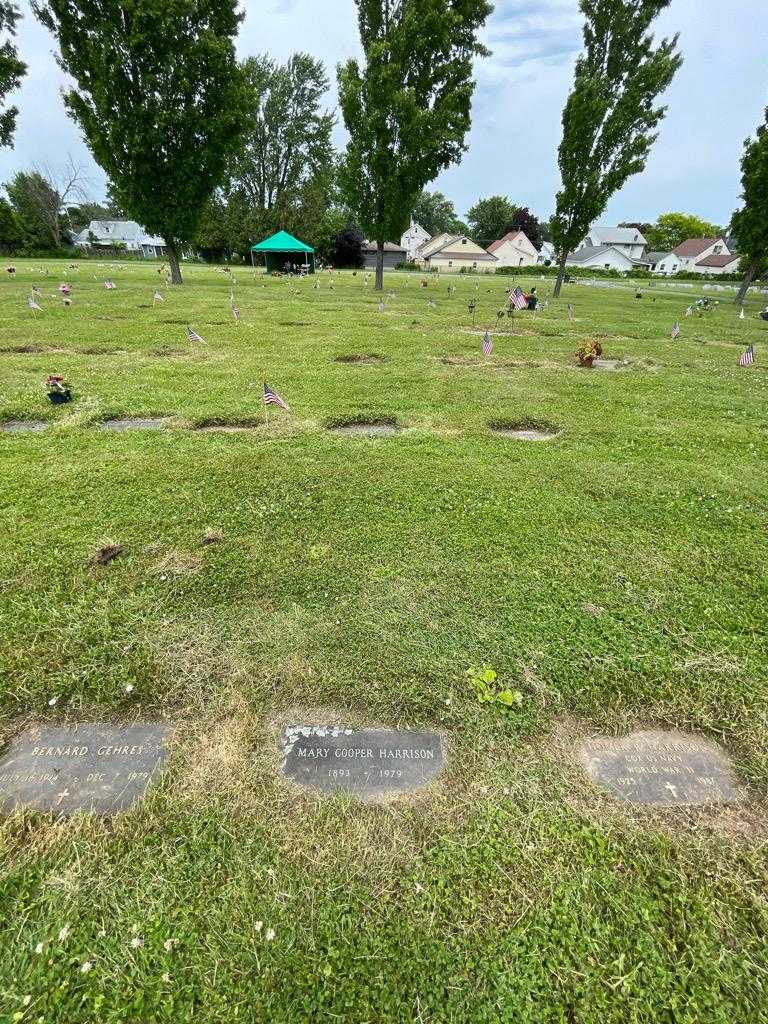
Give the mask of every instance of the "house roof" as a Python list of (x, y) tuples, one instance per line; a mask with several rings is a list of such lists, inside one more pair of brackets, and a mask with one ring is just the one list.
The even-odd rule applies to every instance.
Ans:
[(589, 237), (595, 239), (600, 245), (612, 245), (647, 244), (645, 238), (637, 228), (619, 227), (610, 227), (594, 226), (588, 233)]
[(493, 253), (507, 242), (514, 242), (520, 236), (527, 239), (523, 231), (513, 231), (506, 234), (500, 239), (493, 242), (486, 248), (489, 253)]
[(739, 262), (740, 258), (738, 255), (711, 255), (695, 263), (697, 267), (704, 267), (721, 268), (735, 262)]
[(447, 232), (442, 232), (427, 240), (418, 247), (417, 251), (423, 256), (430, 255), (461, 236), (457, 235), (453, 235)]
[[(384, 241), (383, 248), (385, 252), (392, 252), (405, 253), (406, 251), (402, 245)], [(377, 251), (378, 247), (377, 241), (373, 241), (365, 240), (362, 245), (363, 251)]]
[(302, 242), (283, 230), (281, 230), (251, 247), (251, 251), (256, 252), (299, 252), (314, 253), (314, 248)]
[(645, 259), (651, 263), (657, 263), (664, 259), (671, 254), (671, 251), (649, 251), (646, 255)]
[(121, 219), (90, 220), (89, 226), (74, 236), (75, 240), (85, 242), (91, 234), (101, 241), (133, 242), (141, 244), (164, 246), (166, 241), (158, 236), (151, 236), (137, 221)]
[(598, 256), (602, 255), (610, 250), (614, 250), (630, 263), (635, 262), (631, 258), (611, 245), (601, 245), (599, 246), (585, 246), (575, 252), (569, 253), (568, 258), (570, 262), (582, 263)]
[(476, 252), (467, 250), (456, 250), (452, 251), (444, 249), (441, 249), (436, 252), (430, 254), (429, 258), (439, 254), (441, 257), (450, 259), (457, 258), (461, 258), (469, 260), (473, 262), (490, 260), (497, 261), (497, 257), (487, 251)]
[(694, 258), (702, 254), (705, 250), (718, 243), (721, 239), (713, 238), (700, 238), (696, 239), (688, 239), (682, 243), (673, 250), (674, 254), (682, 258)]

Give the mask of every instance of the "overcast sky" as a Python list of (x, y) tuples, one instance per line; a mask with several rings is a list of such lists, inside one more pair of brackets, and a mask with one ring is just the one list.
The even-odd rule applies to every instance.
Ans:
[[(745, 136), (753, 133), (768, 102), (768, 3), (764, 0), (674, 0), (659, 21), (657, 35), (679, 32), (685, 61), (665, 99), (670, 109), (644, 174), (632, 178), (610, 204), (601, 223), (625, 220), (653, 221), (661, 211), (682, 210), (725, 225), (738, 202), (740, 153)], [(478, 61), (469, 148), (461, 164), (443, 173), (434, 185), (452, 199), (462, 217), (477, 198), (499, 193), (545, 217), (552, 213), (554, 195), (559, 185), (556, 154), (560, 136), (560, 118), (581, 40), (578, 0), (496, 0), (496, 8), (483, 33), (493, 56)], [(0, 150), (0, 181), (35, 163), (57, 168), (71, 155), (88, 166), (90, 190), (96, 199), (104, 194), (104, 175), (91, 159), (75, 125), (65, 115), (59, 92), (65, 79), (53, 58), (54, 40), (35, 21), (25, 1), (17, 44), (30, 70), (14, 101), (20, 109), (14, 150)], [(354, 0), (245, 0), (246, 17), (237, 43), (240, 57), (266, 51), (281, 60), (299, 48), (325, 60), (334, 82), (336, 63), (359, 52)], [(336, 130), (336, 143), (343, 146), (344, 132), (340, 124)], [(328, 107), (336, 107), (334, 88), (328, 95)]]

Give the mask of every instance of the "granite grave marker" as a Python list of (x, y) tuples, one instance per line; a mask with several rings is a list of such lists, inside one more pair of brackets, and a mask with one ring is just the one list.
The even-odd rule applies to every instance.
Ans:
[(343, 791), (367, 800), (388, 794), (414, 791), (424, 787), (438, 775), (444, 764), (441, 736), (436, 732), (375, 729), (356, 730), (332, 726), (291, 726), (286, 727), (283, 734), (283, 775), (300, 785), (328, 794)]
[(109, 815), (123, 812), (144, 797), (150, 781), (167, 758), (172, 727), (159, 724), (140, 724), (117, 726), (101, 723), (82, 723), (62, 726), (36, 725), (13, 737), (0, 756), (0, 812), (6, 813), (18, 807), (64, 814), (80, 811)]
[(738, 798), (737, 784), (728, 759), (719, 747), (700, 736), (661, 731), (645, 731), (618, 738), (598, 737), (585, 740), (581, 747), (581, 759), (589, 777), (602, 788), (634, 804), (665, 806), (690, 806), (732, 802)]

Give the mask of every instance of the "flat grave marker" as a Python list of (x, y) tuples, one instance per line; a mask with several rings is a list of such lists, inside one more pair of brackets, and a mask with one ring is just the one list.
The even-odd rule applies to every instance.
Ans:
[(381, 729), (351, 729), (333, 726), (288, 725), (283, 732), (283, 775), (302, 786), (330, 795), (341, 791), (368, 800), (391, 794), (410, 792), (423, 788), (438, 775), (445, 763), (441, 735), (431, 731), (408, 731)]
[(716, 803), (728, 803), (738, 799), (737, 783), (728, 758), (718, 746), (698, 735), (661, 731), (645, 731), (618, 738), (594, 737), (583, 741), (580, 751), (581, 761), (590, 779), (600, 787), (633, 804), (663, 806), (698, 806)]
[(98, 429), (105, 430), (123, 431), (132, 430), (159, 430), (163, 429), (169, 418), (167, 417), (150, 417), (146, 418), (130, 417), (119, 417), (100, 421), (97, 425)]
[(39, 811), (69, 814), (80, 811), (109, 815), (123, 812), (144, 797), (150, 781), (167, 759), (172, 727), (160, 724), (139, 724), (122, 726), (100, 723), (83, 723), (63, 726), (35, 725), (13, 737), (0, 755), (0, 814), (21, 807)]
[(44, 431), (48, 425), (46, 421), (40, 420), (7, 420), (0, 423), (0, 431), (9, 433), (38, 432)]

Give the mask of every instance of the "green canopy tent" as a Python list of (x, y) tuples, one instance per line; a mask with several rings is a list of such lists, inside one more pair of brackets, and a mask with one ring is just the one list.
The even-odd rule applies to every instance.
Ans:
[(282, 271), (286, 263), (298, 263), (307, 268), (307, 272), (313, 273), (315, 268), (314, 263), (314, 248), (300, 241), (282, 229), (265, 240), (251, 246), (252, 265), (254, 261), (254, 252), (264, 255), (267, 272)]

